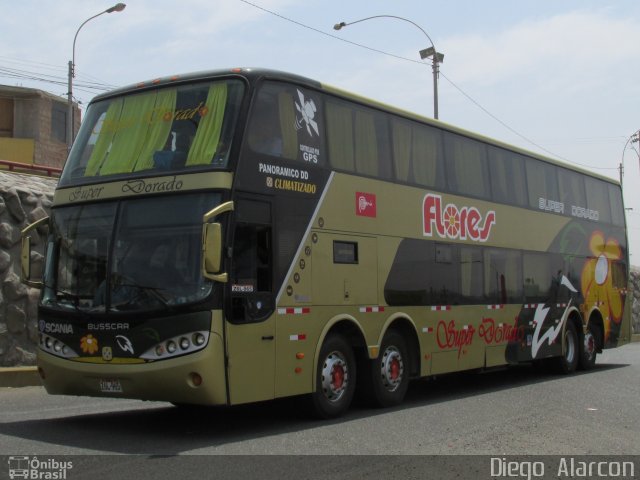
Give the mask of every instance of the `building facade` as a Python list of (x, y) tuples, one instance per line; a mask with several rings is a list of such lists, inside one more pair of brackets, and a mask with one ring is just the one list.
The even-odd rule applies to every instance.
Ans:
[[(0, 160), (26, 164), (61, 168), (66, 160), (67, 154), (66, 136), (68, 107), (66, 99), (37, 89), (7, 86), (0, 85)], [(74, 102), (74, 135), (78, 129), (81, 121), (78, 105)]]

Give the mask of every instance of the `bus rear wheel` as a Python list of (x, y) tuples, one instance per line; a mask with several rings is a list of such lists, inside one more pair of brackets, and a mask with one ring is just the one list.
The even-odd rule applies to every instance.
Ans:
[(580, 350), (576, 328), (571, 320), (567, 320), (567, 324), (563, 336), (563, 352), (561, 356), (554, 359), (554, 368), (558, 373), (567, 374), (574, 372), (578, 366), (579, 348)]
[(582, 337), (582, 341), (580, 344), (579, 367), (584, 370), (592, 369), (595, 366), (598, 349), (599, 335), (599, 328), (593, 324), (589, 324), (586, 331)]
[(325, 340), (320, 351), (316, 375), (316, 388), (311, 397), (314, 413), (321, 418), (335, 418), (345, 413), (349, 407), (354, 395), (356, 383), (356, 362), (352, 348), (343, 336), (331, 333)]
[(367, 401), (377, 407), (388, 407), (400, 404), (403, 400), (408, 388), (409, 380), (409, 360), (407, 352), (406, 341), (400, 333), (392, 330), (384, 336), (378, 357), (370, 362), (364, 386)]

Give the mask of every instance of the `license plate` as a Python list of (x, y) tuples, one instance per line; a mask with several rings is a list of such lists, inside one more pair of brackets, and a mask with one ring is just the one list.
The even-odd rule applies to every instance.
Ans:
[(100, 391), (104, 393), (123, 393), (122, 385), (119, 379), (100, 379), (99, 383), (100, 387)]

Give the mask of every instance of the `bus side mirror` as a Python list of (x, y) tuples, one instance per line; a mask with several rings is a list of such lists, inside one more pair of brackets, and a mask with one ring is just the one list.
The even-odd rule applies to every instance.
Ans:
[(204, 267), (205, 277), (208, 274), (215, 274), (221, 271), (222, 255), (222, 228), (220, 223), (208, 223), (204, 225)]
[(42, 280), (31, 280), (31, 239), (28, 233), (49, 221), (49, 217), (43, 217), (22, 230), (21, 267), (21, 280), (24, 284), (34, 288), (42, 288), (43, 284)]
[(228, 282), (228, 274), (225, 272), (221, 272), (222, 266), (223, 239), (222, 230), (222, 225), (219, 223), (209, 223), (210, 220), (223, 213), (233, 211), (234, 207), (234, 203), (230, 201), (216, 207), (203, 216), (202, 255), (202, 273), (205, 278), (224, 283)]

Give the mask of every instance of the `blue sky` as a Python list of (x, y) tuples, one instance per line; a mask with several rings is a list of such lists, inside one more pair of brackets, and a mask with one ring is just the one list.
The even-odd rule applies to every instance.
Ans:
[[(79, 84), (90, 81), (119, 86), (176, 73), (241, 66), (269, 67), (296, 73), (428, 116), (434, 114), (431, 63), (419, 63), (418, 51), (430, 45), (424, 34), (410, 24), (392, 19), (369, 20), (336, 32), (331, 27), (336, 23), (377, 15), (394, 15), (410, 19), (426, 30), (440, 52), (445, 54), (439, 88), (440, 120), (584, 167), (600, 174), (617, 178), (626, 140), (640, 128), (640, 3), (635, 0), (394, 0), (304, 0), (248, 0), (256, 6), (241, 0), (127, 0), (124, 12), (101, 15), (83, 27), (76, 43), (77, 98), (86, 104), (99, 90), (80, 90)], [(64, 96), (67, 68), (76, 29), (85, 20), (116, 2), (68, 0), (0, 0), (0, 68), (50, 75), (61, 81), (62, 85), (9, 77), (0, 71), (0, 84), (31, 86)], [(632, 263), (640, 266), (640, 164), (636, 151), (625, 150), (625, 200), (627, 207)], [(407, 59), (403, 60), (341, 41), (351, 41)]]

